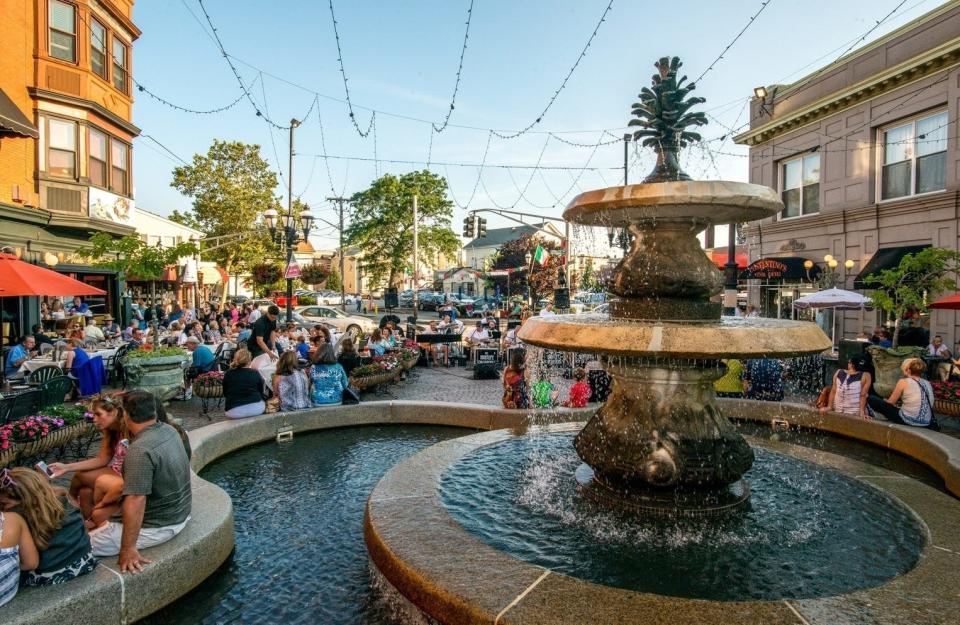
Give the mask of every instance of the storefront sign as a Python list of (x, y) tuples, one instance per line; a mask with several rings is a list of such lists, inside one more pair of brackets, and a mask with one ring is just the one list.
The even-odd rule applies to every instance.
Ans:
[(134, 201), (128, 198), (122, 197), (95, 187), (89, 187), (88, 204), (90, 217), (123, 225), (133, 225)]
[(815, 280), (821, 272), (821, 268), (813, 262), (809, 271), (804, 265), (807, 259), (799, 257), (779, 257), (775, 258), (767, 258), (758, 260), (746, 267), (740, 274), (740, 279), (754, 279), (768, 281), (780, 281), (784, 280), (799, 281), (808, 281)]

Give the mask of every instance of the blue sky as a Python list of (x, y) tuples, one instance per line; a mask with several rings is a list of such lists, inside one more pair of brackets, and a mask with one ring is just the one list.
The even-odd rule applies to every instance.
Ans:
[[(580, 53), (609, 0), (475, 0), (461, 83), (450, 124), (480, 128), (451, 127), (436, 135), (428, 124), (398, 116), (441, 121), (448, 110), (462, 44), (469, 0), (376, 1), (338, 0), (334, 2), (348, 82), (358, 124), (366, 130), (372, 108), (378, 110), (375, 133), (361, 139), (348, 116), (327, 0), (203, 0), (225, 46), (254, 97), (273, 120), (285, 126), (293, 116), (301, 120), (320, 92), (311, 114), (297, 131), (293, 190), (330, 222), (336, 215), (325, 198), (335, 192), (347, 196), (366, 187), (379, 174), (408, 172), (426, 165), (329, 159), (329, 173), (322, 155), (320, 122), (329, 155), (414, 161), (472, 164), (500, 164), (534, 165), (542, 153), (541, 165), (575, 168), (568, 170), (515, 170), (469, 167), (433, 165), (431, 170), (448, 178), (455, 204), (472, 208), (501, 207), (557, 216), (578, 191), (622, 183), (623, 143), (595, 147), (605, 129), (621, 136), (638, 91), (650, 81), (654, 60), (663, 55), (679, 55), (691, 79), (706, 69), (762, 5), (760, 0), (661, 2), (616, 0), (592, 45), (552, 107), (533, 131), (513, 139), (490, 138), (486, 129), (521, 129), (536, 119)], [(696, 94), (708, 98), (703, 108), (729, 127), (746, 121), (745, 103), (755, 85), (790, 82), (830, 62), (898, 5), (900, 0), (772, 0), (752, 25), (698, 85)], [(133, 18), (144, 33), (134, 46), (134, 77), (154, 93), (186, 108), (211, 109), (231, 103), (242, 92), (211, 37), (197, 0), (139, 0)], [(287, 176), (288, 132), (269, 129), (245, 99), (225, 112), (209, 115), (182, 114), (135, 91), (134, 122), (177, 156), (189, 161), (194, 153), (204, 153), (214, 138), (259, 144), (272, 167)], [(144, 137), (135, 143), (136, 204), (161, 215), (189, 207), (189, 200), (170, 187), (171, 171), (180, 161)], [(746, 158), (694, 150), (683, 157), (688, 173), (699, 178), (747, 179)], [(908, 0), (864, 41), (868, 42), (939, 5), (937, 0)], [(653, 164), (651, 154), (632, 159), (631, 182), (643, 177)], [(320, 247), (335, 247), (335, 233), (327, 227), (311, 238)], [(711, 144), (714, 150), (744, 155), (747, 151), (729, 141)], [(715, 120), (701, 132), (706, 137), (720, 137), (726, 130)], [(457, 206), (454, 213), (455, 231), (466, 212)], [(546, 133), (587, 146), (569, 146)], [(491, 216), (490, 227), (510, 223)], [(588, 163), (604, 170), (581, 170)]]

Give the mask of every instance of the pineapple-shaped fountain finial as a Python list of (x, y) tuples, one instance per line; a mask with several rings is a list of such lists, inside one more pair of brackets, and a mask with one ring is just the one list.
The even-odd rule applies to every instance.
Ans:
[(653, 171), (644, 179), (645, 183), (691, 180), (680, 168), (678, 158), (680, 148), (685, 147), (691, 142), (701, 140), (701, 135), (686, 128), (705, 125), (708, 120), (703, 112), (690, 112), (692, 106), (706, 102), (702, 97), (686, 97), (695, 87), (694, 83), (685, 84), (687, 76), (678, 77), (678, 72), (682, 64), (678, 57), (662, 57), (655, 65), (659, 71), (652, 78), (652, 88), (644, 87), (639, 95), (640, 101), (632, 104), (632, 113), (636, 118), (629, 121), (629, 126), (641, 126), (634, 134), (634, 140), (642, 140), (642, 145), (654, 148), (657, 152), (657, 163)]

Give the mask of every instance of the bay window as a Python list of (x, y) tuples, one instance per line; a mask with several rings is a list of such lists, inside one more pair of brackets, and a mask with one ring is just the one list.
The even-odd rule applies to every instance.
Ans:
[(110, 167), (111, 171), (110, 182), (110, 190), (119, 195), (128, 195), (129, 183), (128, 171), (129, 167), (129, 147), (125, 144), (115, 139), (111, 139), (111, 158)]
[(819, 212), (820, 162), (820, 154), (810, 154), (781, 162), (781, 196), (784, 207), (780, 218), (790, 218)]
[(112, 49), (113, 51), (113, 59), (112, 63), (113, 69), (113, 84), (119, 90), (125, 93), (127, 92), (127, 69), (128, 65), (127, 56), (127, 47), (114, 36)]
[(90, 128), (89, 133), (89, 152), (88, 171), (91, 184), (100, 187), (107, 188), (107, 141), (107, 135), (100, 131)]
[(47, 172), (51, 175), (76, 179), (77, 143), (77, 123), (54, 118), (47, 118)]
[(94, 19), (90, 19), (90, 59), (92, 71), (103, 79), (107, 78), (108, 67), (107, 62), (107, 31), (104, 26)]
[(48, 14), (49, 52), (52, 57), (73, 63), (77, 63), (77, 38), (76, 7), (72, 4), (58, 0), (50, 0), (48, 6)]

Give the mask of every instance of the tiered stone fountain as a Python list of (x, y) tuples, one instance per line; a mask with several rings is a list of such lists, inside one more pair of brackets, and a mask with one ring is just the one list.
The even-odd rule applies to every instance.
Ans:
[(718, 409), (712, 382), (724, 373), (720, 358), (781, 357), (820, 352), (829, 347), (829, 340), (815, 324), (778, 320), (721, 318), (721, 304), (710, 300), (721, 292), (721, 275), (698, 243), (697, 234), (712, 225), (745, 222), (769, 217), (782, 210), (782, 203), (771, 188), (746, 183), (690, 180), (677, 166), (677, 149), (699, 136), (682, 128), (705, 122), (700, 114), (685, 112), (701, 98), (683, 98), (693, 88), (677, 78), (678, 60), (660, 59), (653, 89), (645, 89), (634, 109), (645, 129), (636, 134), (658, 150), (658, 166), (642, 184), (583, 192), (564, 211), (564, 219), (586, 225), (628, 228), (634, 243), (616, 269), (609, 290), (617, 296), (610, 304), (610, 316), (568, 315), (532, 318), (518, 334), (523, 341), (543, 348), (600, 354), (613, 383), (610, 397), (576, 438), (575, 447), (587, 466), (577, 474), (589, 495), (637, 508), (667, 512), (717, 512), (746, 502), (750, 491), (739, 479), (754, 462), (750, 446)]

